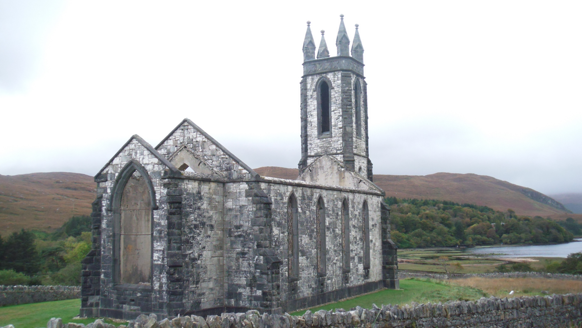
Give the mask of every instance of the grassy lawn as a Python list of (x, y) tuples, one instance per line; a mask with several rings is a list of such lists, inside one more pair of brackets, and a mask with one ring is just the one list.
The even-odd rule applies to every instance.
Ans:
[[(471, 287), (462, 286), (427, 280), (409, 279), (404, 280), (400, 280), (400, 290), (385, 290), (326, 305), (309, 309), (313, 312), (323, 309), (330, 310), (340, 308), (347, 310), (357, 306), (365, 308), (371, 308), (373, 303), (380, 307), (383, 304), (407, 304), (413, 302), (421, 303), (432, 302), (445, 302), (451, 300), (475, 300), (489, 295), (479, 290)], [(292, 313), (292, 315), (301, 315), (305, 313), (305, 310)]]
[[(49, 320), (54, 317), (59, 317), (63, 319), (63, 323), (73, 322), (86, 324), (94, 322), (97, 318), (90, 318), (78, 320), (71, 319), (78, 315), (81, 303), (79, 298), (70, 300), (47, 302), (28, 304), (0, 307), (0, 327), (12, 324), (16, 328), (25, 328), (46, 327)], [(105, 322), (112, 324), (118, 325), (121, 323), (115, 323), (108, 320)]]

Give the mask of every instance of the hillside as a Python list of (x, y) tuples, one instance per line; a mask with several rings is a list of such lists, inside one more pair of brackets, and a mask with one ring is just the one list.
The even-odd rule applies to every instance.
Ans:
[(574, 213), (581, 214), (582, 214), (582, 193), (566, 193), (562, 194), (559, 194), (551, 195), (551, 197), (562, 203), (568, 209)]
[[(21, 228), (52, 231), (61, 225), (74, 215), (90, 215), (91, 203), (95, 197), (95, 185), (91, 176), (73, 173), (35, 173), (12, 176), (0, 176), (0, 233), (4, 236)], [(447, 200), (459, 203), (468, 203), (487, 206), (500, 211), (505, 211), (510, 208), (520, 215), (551, 217), (557, 219), (565, 219), (570, 216), (582, 223), (582, 214), (572, 214), (567, 212), (561, 203), (536, 191), (490, 177), (471, 174), (439, 173), (425, 176), (374, 175), (374, 182), (386, 191), (386, 195), (401, 198), (414, 198)], [(279, 167), (262, 167), (254, 170), (261, 175), (290, 179), (296, 179), (299, 170)], [(582, 204), (582, 195), (569, 194), (555, 196), (566, 204)]]
[[(571, 215), (561, 203), (532, 189), (516, 185), (490, 177), (472, 174), (437, 173), (432, 175), (419, 176), (374, 175), (374, 183), (386, 191), (386, 196), (391, 196), (399, 198), (413, 198), (447, 200), (459, 203), (467, 203), (491, 207), (496, 210), (505, 211), (512, 209), (520, 215), (551, 217), (558, 219), (569, 217), (577, 218), (582, 216)], [(277, 167), (263, 167), (254, 170), (259, 174), (274, 177), (287, 178), (298, 175), (297, 169), (289, 169)]]
[(8, 176), (0, 175), (0, 234), (5, 236), (14, 231), (18, 231), (23, 228), (47, 231), (52, 231), (61, 226), (70, 218), (75, 215), (89, 215), (91, 210), (91, 204), (95, 197), (95, 184), (92, 177), (86, 175), (73, 173), (35, 173), (22, 175)]

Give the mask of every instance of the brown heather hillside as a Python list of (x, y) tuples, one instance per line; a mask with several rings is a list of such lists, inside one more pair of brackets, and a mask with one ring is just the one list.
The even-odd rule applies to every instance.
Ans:
[[(86, 175), (73, 173), (35, 173), (12, 176), (0, 176), (0, 235), (5, 236), (23, 228), (32, 230), (53, 231), (74, 215), (90, 215), (91, 204), (95, 197), (95, 184), (92, 177)], [(375, 175), (374, 182), (386, 191), (386, 195), (401, 198), (416, 198), (450, 200), (459, 203), (468, 203), (488, 206), (497, 210), (504, 211), (511, 207), (518, 215), (540, 216), (563, 220), (570, 216), (582, 223), (582, 214), (572, 214), (558, 208), (561, 204), (546, 196), (531, 189), (518, 186), (491, 177), (468, 174), (437, 173), (425, 176), (409, 176)], [(296, 180), (299, 170), (279, 167), (262, 167), (254, 170), (261, 175)], [(573, 195), (567, 200), (578, 201)]]
[(89, 215), (91, 211), (91, 204), (95, 197), (95, 184), (92, 177), (86, 175), (73, 173), (35, 173), (22, 175), (8, 176), (0, 175), (0, 234), (4, 236), (21, 229), (52, 231), (59, 227), (74, 215)]
[[(386, 196), (402, 198), (436, 199), (487, 206), (500, 211), (506, 211), (511, 208), (519, 215), (550, 217), (557, 219), (564, 219), (571, 217), (582, 221), (582, 215), (571, 214), (557, 201), (532, 189), (519, 186), (487, 176), (472, 174), (437, 173), (425, 176), (374, 175), (374, 182), (386, 192)], [(298, 169), (292, 169), (276, 167), (263, 167), (254, 170), (261, 175), (283, 178), (297, 177)]]

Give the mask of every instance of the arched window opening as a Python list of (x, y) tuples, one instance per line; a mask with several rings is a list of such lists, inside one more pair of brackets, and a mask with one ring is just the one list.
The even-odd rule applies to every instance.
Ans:
[(363, 225), (362, 229), (363, 239), (363, 266), (365, 278), (369, 278), (370, 260), (370, 241), (369, 218), (369, 213), (367, 201), (364, 201), (362, 211), (362, 219)]
[(357, 80), (354, 89), (355, 116), (355, 124), (356, 134), (357, 138), (362, 136), (361, 116), (361, 89), (360, 85), (359, 80)]
[(116, 204), (114, 233), (115, 257), (115, 282), (122, 284), (150, 284), (152, 276), (152, 205), (147, 178), (135, 169), (125, 183), (120, 199)]
[(317, 253), (317, 271), (320, 276), (326, 275), (326, 239), (325, 208), (323, 199), (320, 197), (317, 203), (316, 213), (316, 217)]
[(319, 115), (319, 133), (321, 134), (330, 133), (330, 88), (326, 81), (322, 81), (319, 85), (318, 91)]
[(184, 148), (180, 149), (170, 156), (170, 162), (177, 167), (180, 171), (200, 174), (207, 175), (212, 175), (216, 173), (203, 161), (196, 156), (190, 149)]
[(347, 198), (342, 202), (341, 217), (342, 239), (342, 262), (343, 272), (346, 273), (350, 271), (350, 241), (349, 236), (350, 232), (349, 225), (349, 208)]
[(295, 195), (291, 194), (288, 201), (287, 211), (288, 223), (288, 268), (289, 266), (288, 276), (290, 281), (297, 280), (299, 276), (299, 261), (298, 218), (298, 214), (297, 201)]
[(178, 168), (180, 171), (187, 172), (195, 173), (195, 171), (187, 164), (185, 163), (183, 164)]

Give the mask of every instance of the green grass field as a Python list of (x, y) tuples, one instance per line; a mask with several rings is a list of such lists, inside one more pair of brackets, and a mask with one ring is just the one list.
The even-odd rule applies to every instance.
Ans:
[[(413, 302), (421, 303), (432, 302), (445, 302), (451, 300), (476, 300), (482, 297), (487, 297), (488, 295), (480, 290), (469, 287), (464, 287), (436, 281), (412, 279), (400, 280), (400, 290), (385, 290), (326, 305), (309, 309), (313, 312), (323, 309), (328, 310), (341, 308), (347, 310), (357, 306), (365, 308), (371, 308), (373, 303), (378, 306), (390, 304), (407, 304)], [(306, 310), (291, 313), (294, 315), (300, 315), (304, 314)]]
[[(0, 327), (12, 324), (16, 328), (29, 328), (46, 327), (49, 320), (54, 317), (63, 319), (63, 323), (73, 322), (86, 324), (94, 322), (97, 318), (92, 318), (73, 320), (74, 317), (78, 315), (81, 303), (79, 298), (70, 300), (47, 302), (0, 307)], [(121, 324), (106, 320), (107, 323), (118, 325)]]
[[(435, 281), (412, 279), (400, 280), (400, 290), (384, 290), (331, 304), (311, 309), (312, 312), (322, 309), (331, 309), (342, 308), (348, 310), (354, 307), (359, 306), (366, 308), (371, 308), (373, 303), (379, 306), (383, 304), (405, 304), (413, 302), (421, 303), (426, 302), (445, 302), (449, 300), (475, 300), (488, 295), (480, 290), (469, 287), (463, 287)], [(71, 300), (48, 302), (10, 306), (0, 308), (0, 326), (12, 324), (17, 328), (29, 328), (46, 327), (49, 320), (53, 317), (59, 317), (63, 319), (63, 323), (74, 322), (86, 324), (94, 322), (95, 318), (79, 320), (72, 319), (79, 314), (80, 300)], [(301, 315), (306, 311), (294, 312), (293, 315)], [(105, 321), (116, 325), (120, 324), (109, 321)]]

